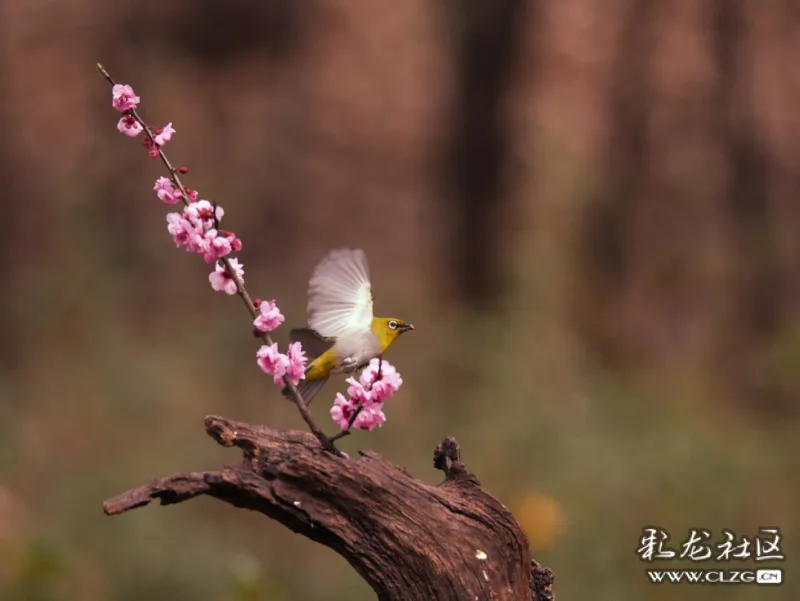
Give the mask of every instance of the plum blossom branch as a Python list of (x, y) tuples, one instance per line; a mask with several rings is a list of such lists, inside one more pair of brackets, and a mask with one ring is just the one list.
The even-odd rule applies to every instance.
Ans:
[(329, 438), (332, 443), (337, 441), (345, 437), (350, 435), (353, 425), (358, 417), (361, 413), (364, 407), (363, 403), (359, 402), (355, 410), (350, 417), (346, 424), (339, 433)]
[[(330, 440), (334, 442), (351, 434), (351, 430), (356, 420), (359, 416), (364, 408), (364, 404), (359, 400), (355, 410), (347, 421), (347, 423), (338, 434), (334, 435)], [(378, 359), (379, 362), (376, 380), (380, 380), (382, 377), (382, 372), (383, 358), (381, 354)]]
[[(209, 277), (212, 287), (240, 297), (253, 318), (257, 335), (265, 343), (258, 355), (259, 366), (275, 377), (276, 382), (289, 388), (291, 398), (305, 423), (324, 448), (334, 453), (341, 454), (315, 422), (295, 384), (304, 376), (305, 357), (298, 342), (290, 346), (289, 355), (280, 355), (269, 333), (284, 321), (273, 301), (268, 303), (254, 302), (245, 288), (242, 268), (237, 259), (226, 256), (233, 250), (241, 250), (241, 241), (230, 232), (222, 232), (218, 226), (224, 212), (216, 204), (197, 199), (197, 193), (183, 184), (179, 175), (189, 172), (185, 167), (175, 168), (162, 148), (175, 132), (171, 123), (154, 131), (135, 110), (140, 101), (130, 86), (117, 84), (103, 66), (98, 63), (95, 67), (113, 87), (113, 107), (123, 115), (117, 126), (120, 132), (133, 138), (144, 131), (145, 136), (144, 145), (152, 158), (160, 158), (171, 177), (158, 179), (153, 189), (164, 203), (171, 204), (181, 201), (184, 206), (184, 214), (173, 213), (168, 216), (168, 229), (179, 246), (183, 246), (188, 250), (202, 253), (207, 262), (214, 262), (216, 267)], [(265, 361), (265, 356), (273, 361)]]
[(380, 357), (372, 359), (362, 372), (358, 381), (353, 377), (348, 378), (348, 397), (338, 393), (330, 412), (333, 420), (340, 425), (341, 432), (331, 438), (332, 443), (348, 435), (352, 432), (353, 427), (366, 430), (371, 430), (382, 425), (386, 419), (383, 409), (384, 402), (396, 392), (402, 384), (402, 378), (395, 368)]

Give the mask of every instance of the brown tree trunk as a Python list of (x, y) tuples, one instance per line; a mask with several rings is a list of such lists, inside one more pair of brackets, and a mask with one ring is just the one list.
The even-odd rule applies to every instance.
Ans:
[(211, 416), (204, 421), (207, 433), (224, 446), (239, 446), (245, 458), (242, 465), (209, 472), (182, 473), (158, 479), (104, 502), (104, 511), (112, 516), (147, 504), (157, 498), (164, 504), (177, 503), (205, 494), (239, 507), (258, 511), (298, 533), (335, 550), (344, 557), (370, 585), (382, 601), (552, 600), (553, 573), (530, 558), (527, 537), (507, 508), (481, 488), (477, 478), (465, 470), (456, 440), (447, 437), (434, 452), (434, 465), (445, 473), (445, 481), (438, 486), (429, 486), (372, 452), (360, 453), (359, 457), (343, 458), (324, 451), (313, 434), (296, 431), (283, 432)]
[(505, 183), (512, 143), (512, 129), (506, 118), (505, 104), (517, 74), (526, 18), (539, 7), (535, 0), (502, 0), (495, 2), (452, 2), (447, 5), (446, 22), (452, 33), (456, 85), (450, 137), (446, 140), (445, 197), (455, 217), (454, 242), (448, 246), (457, 253), (451, 263), (458, 267), (454, 272), (457, 294), (465, 305), (479, 309), (494, 306), (500, 301), (507, 280), (502, 273), (502, 256), (505, 250), (502, 225), (511, 196)]

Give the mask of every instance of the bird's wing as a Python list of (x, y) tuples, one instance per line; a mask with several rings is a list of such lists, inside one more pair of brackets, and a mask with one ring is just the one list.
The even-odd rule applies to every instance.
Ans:
[(323, 337), (335, 338), (347, 333), (369, 330), (373, 314), (373, 300), (368, 263), (365, 252), (359, 249), (337, 249), (328, 253), (316, 266), (309, 283), (308, 318), (308, 325)]
[(300, 342), (304, 351), (305, 351), (307, 360), (309, 364), (315, 359), (323, 354), (334, 345), (335, 341), (331, 339), (321, 337), (317, 332), (309, 328), (294, 328), (290, 330), (290, 341), (295, 342)]

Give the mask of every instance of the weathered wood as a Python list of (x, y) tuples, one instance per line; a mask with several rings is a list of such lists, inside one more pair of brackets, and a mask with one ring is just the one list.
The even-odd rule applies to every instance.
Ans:
[(445, 481), (437, 486), (429, 486), (375, 453), (367, 452), (349, 459), (324, 451), (313, 434), (296, 431), (283, 432), (212, 416), (205, 418), (206, 431), (222, 445), (240, 447), (245, 458), (242, 465), (215, 471), (175, 474), (128, 491), (105, 502), (104, 509), (108, 515), (116, 515), (158, 499), (163, 504), (179, 503), (199, 495), (209, 495), (236, 506), (258, 511), (298, 533), (339, 552), (375, 590), (380, 600), (427, 601), (502, 600), (551, 601), (553, 573), (531, 560), (526, 536), (508, 509), (482, 489), (476, 477), (467, 472), (454, 438), (446, 438), (434, 451), (434, 465), (445, 473)]

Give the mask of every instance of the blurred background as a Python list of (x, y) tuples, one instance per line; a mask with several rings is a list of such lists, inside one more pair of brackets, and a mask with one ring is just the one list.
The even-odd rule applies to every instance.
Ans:
[[(378, 313), (401, 316), (418, 326), (389, 353), (406, 384), (388, 406), (385, 427), (345, 439), (344, 450), (373, 449), (435, 485), (432, 451), (445, 434), (458, 437), (468, 466), (525, 524), (536, 559), (555, 571), (559, 599), (798, 599), (800, 514), (800, 241), (800, 110), (800, 5), (792, 1), (498, 0), (492, 3), (303, 0), (130, 2), (5, 0), (0, 6), (0, 165), (5, 223), (0, 245), (5, 261), (0, 317), (0, 597), (13, 601), (191, 600), (200, 601), (368, 600), (375, 595), (339, 556), (259, 516), (204, 498), (168, 508), (150, 507), (110, 519), (102, 514), (102, 500), (158, 476), (238, 462), (237, 452), (217, 446), (203, 431), (203, 416), (214, 413), (282, 428), (302, 428), (302, 421), (256, 366), (250, 320), (238, 299), (211, 292), (204, 261), (175, 249), (152, 183), (165, 172), (138, 143), (117, 133), (110, 87), (93, 68), (98, 61), (142, 97), (141, 114), (156, 127), (172, 121), (178, 133), (165, 149), (176, 164), (191, 168), (184, 182), (227, 209), (225, 224), (242, 238), (246, 282), (253, 296), (277, 299), (288, 320), (276, 337), (285, 341), (289, 325), (305, 323), (306, 282), (314, 263), (333, 246), (362, 246), (371, 258)], [(679, 546), (693, 526), (753, 536), (760, 526), (781, 527), (786, 583), (779, 587), (650, 585), (636, 551), (644, 526), (664, 527)], [(311, 408), (333, 433), (327, 412), (338, 385), (330, 385)], [(762, 568), (750, 559), (719, 567)]]

